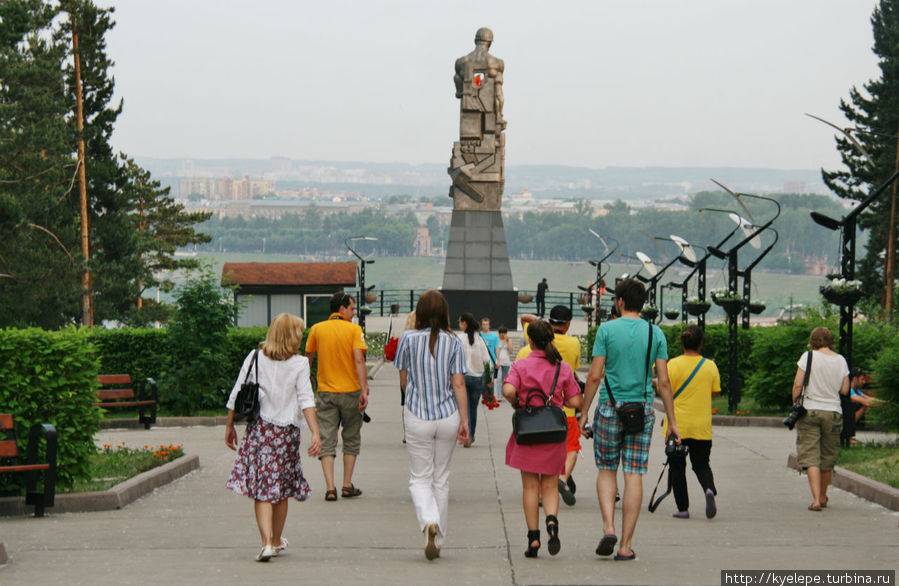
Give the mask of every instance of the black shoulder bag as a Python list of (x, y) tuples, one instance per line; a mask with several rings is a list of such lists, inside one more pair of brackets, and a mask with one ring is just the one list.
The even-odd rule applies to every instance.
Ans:
[[(260, 408), (259, 397), (258, 366), (258, 356), (259, 350), (256, 348), (252, 361), (236, 398), (234, 409), (236, 417), (245, 418), (249, 423), (257, 416)], [(255, 381), (250, 383), (249, 379), (251, 370), (255, 370)]]
[(512, 421), (514, 438), (519, 445), (526, 445), (562, 442), (566, 440), (568, 430), (566, 417), (563, 409), (550, 403), (555, 390), (560, 371), (561, 362), (557, 365), (551, 389), (544, 405), (534, 406), (529, 406), (529, 399), (533, 391), (544, 394), (541, 389), (535, 389), (529, 390), (524, 407), (517, 408), (514, 412)]
[[(624, 435), (635, 435), (643, 432), (645, 421), (645, 402), (625, 402), (615, 408), (620, 422), (621, 433)], [(653, 333), (652, 324), (649, 324), (649, 340), (646, 357), (646, 368), (643, 381), (644, 386), (650, 371), (650, 359), (652, 347)], [(616, 402), (607, 376), (605, 382), (607, 392), (614, 407)]]

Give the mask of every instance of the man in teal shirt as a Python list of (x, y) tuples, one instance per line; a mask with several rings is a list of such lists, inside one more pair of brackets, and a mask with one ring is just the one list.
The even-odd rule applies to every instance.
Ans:
[[(594, 414), (593, 431), (595, 461), (598, 469), (597, 491), (603, 522), (603, 535), (596, 550), (597, 555), (611, 555), (618, 540), (615, 528), (614, 510), (619, 462), (623, 467), (625, 486), (622, 498), (622, 533), (616, 560), (633, 560), (636, 556), (632, 547), (632, 539), (642, 502), (643, 477), (647, 469), (648, 455), (654, 420), (652, 378), (654, 365), (660, 395), (664, 403), (669, 423), (668, 436), (680, 442), (674, 415), (673, 400), (667, 368), (667, 343), (661, 329), (640, 318), (639, 314), (646, 299), (646, 292), (643, 284), (634, 279), (624, 279), (615, 288), (615, 304), (622, 317), (600, 325), (593, 348), (593, 360), (586, 384), (580, 426), (583, 435), (588, 436), (586, 428), (589, 417), (589, 408), (603, 378), (605, 382)], [(634, 434), (623, 434), (616, 408), (627, 402), (643, 403), (644, 422), (642, 430)], [(609, 385), (614, 396), (614, 405), (609, 396)]]

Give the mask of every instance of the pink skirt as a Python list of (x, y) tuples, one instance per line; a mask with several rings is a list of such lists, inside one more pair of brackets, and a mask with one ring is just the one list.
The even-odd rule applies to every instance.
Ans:
[(258, 417), (248, 425), (226, 488), (259, 501), (277, 503), (291, 497), (302, 502), (308, 497), (311, 491), (303, 473), (300, 457), (300, 429), (296, 426), (279, 426), (265, 421)]
[(566, 442), (562, 442), (545, 444), (519, 445), (511, 434), (506, 447), (506, 465), (524, 471), (539, 474), (554, 475), (564, 473), (567, 448)]

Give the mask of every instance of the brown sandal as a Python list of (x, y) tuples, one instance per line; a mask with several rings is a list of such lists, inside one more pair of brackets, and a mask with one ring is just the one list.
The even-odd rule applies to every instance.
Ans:
[(325, 500), (328, 501), (336, 501), (337, 499), (337, 492), (336, 488), (334, 489), (326, 490), (325, 496)]
[(351, 485), (342, 487), (341, 492), (341, 496), (344, 498), (350, 498), (359, 496), (363, 493), (361, 490), (356, 488), (353, 484), (349, 484)]

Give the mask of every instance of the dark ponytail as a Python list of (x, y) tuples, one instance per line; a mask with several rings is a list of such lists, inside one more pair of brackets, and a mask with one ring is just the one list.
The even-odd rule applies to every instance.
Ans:
[(560, 354), (553, 343), (554, 333), (552, 327), (548, 321), (543, 319), (538, 319), (530, 324), (527, 330), (528, 336), (538, 350), (544, 351), (547, 359), (554, 366), (559, 363), (562, 359)]

